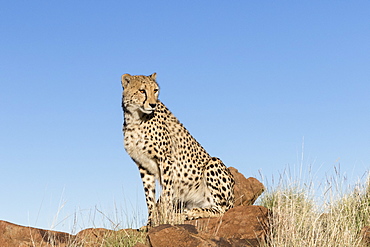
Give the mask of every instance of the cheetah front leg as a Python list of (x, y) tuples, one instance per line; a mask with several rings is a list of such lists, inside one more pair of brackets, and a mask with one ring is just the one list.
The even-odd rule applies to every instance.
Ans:
[(151, 227), (153, 224), (153, 219), (156, 208), (155, 195), (155, 176), (152, 174), (146, 169), (139, 165), (139, 169), (142, 180), (145, 193), (146, 200), (148, 212), (148, 216), (147, 227)]
[(233, 207), (234, 203), (234, 180), (232, 175), (228, 169), (219, 158), (212, 157), (207, 163), (204, 170), (203, 175), (203, 181), (206, 185), (206, 190), (208, 190), (210, 195), (203, 199), (211, 203), (211, 207), (197, 207), (192, 209), (186, 213), (187, 219), (194, 219), (208, 217), (215, 217), (223, 215), (227, 210)]

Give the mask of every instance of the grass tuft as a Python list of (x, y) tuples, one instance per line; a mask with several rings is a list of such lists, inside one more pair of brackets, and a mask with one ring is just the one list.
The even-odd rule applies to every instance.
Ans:
[(139, 243), (145, 244), (146, 243), (147, 233), (143, 232), (135, 231), (131, 231), (121, 230), (111, 234), (104, 239), (104, 247), (131, 247)]
[(349, 188), (343, 193), (344, 182), (337, 178), (334, 182), (328, 181), (327, 186), (322, 196), (315, 195), (312, 182), (304, 183), (299, 179), (292, 183), (286, 183), (293, 180), (290, 178), (280, 180), (278, 186), (267, 188), (266, 192), (260, 197), (259, 204), (268, 208), (271, 210), (271, 232), (268, 233), (267, 246), (277, 246), (281, 247), (286, 246), (328, 247), (333, 246), (365, 246), (362, 241), (361, 230), (364, 226), (370, 226), (370, 179), (368, 178), (365, 184), (361, 186), (359, 185), (354, 188)]

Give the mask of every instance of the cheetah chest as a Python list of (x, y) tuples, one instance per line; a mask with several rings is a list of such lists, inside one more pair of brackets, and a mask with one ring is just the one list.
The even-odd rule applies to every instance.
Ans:
[(138, 127), (130, 129), (126, 129), (124, 133), (124, 145), (127, 152), (137, 165), (147, 170), (157, 178), (159, 177), (159, 170), (157, 162), (154, 158), (149, 149), (150, 144), (146, 134)]

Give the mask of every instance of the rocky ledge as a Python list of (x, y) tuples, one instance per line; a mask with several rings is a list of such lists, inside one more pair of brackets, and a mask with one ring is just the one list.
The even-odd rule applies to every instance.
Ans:
[(107, 246), (106, 243), (111, 236), (120, 236), (121, 239), (127, 236), (144, 235), (145, 243), (139, 243), (134, 246), (175, 246), (179, 247), (184, 246), (258, 246), (265, 241), (269, 228), (268, 219), (269, 211), (265, 208), (261, 206), (253, 206), (253, 204), (258, 197), (264, 190), (264, 185), (254, 178), (246, 178), (234, 168), (230, 167), (235, 179), (235, 189), (236, 200), (235, 207), (231, 209), (221, 217), (209, 218), (187, 221), (183, 224), (179, 225), (162, 225), (150, 229), (148, 233), (143, 233), (133, 229), (128, 229), (117, 231), (98, 228), (83, 230), (75, 235), (62, 232), (53, 231), (21, 226), (4, 221), (0, 221), (0, 246), (5, 247), (29, 247), (33, 246), (44, 247), (51, 247), (84, 246), (88, 247)]

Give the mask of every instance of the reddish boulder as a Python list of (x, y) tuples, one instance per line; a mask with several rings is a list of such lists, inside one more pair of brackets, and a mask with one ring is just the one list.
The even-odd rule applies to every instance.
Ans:
[(235, 199), (234, 207), (243, 205), (241, 206), (253, 205), (256, 200), (262, 193), (265, 189), (264, 185), (259, 181), (256, 178), (250, 177), (247, 179), (236, 169), (232, 167), (228, 168), (234, 177), (235, 183), (234, 189)]
[(194, 236), (198, 233), (195, 227), (191, 225), (178, 225), (172, 226), (168, 224), (164, 224), (166, 225), (161, 225), (157, 227), (150, 229), (148, 233), (148, 238), (151, 246), (154, 247), (159, 246), (164, 247), (169, 246), (167, 247), (174, 246), (180, 247), (195, 246), (200, 246), (202, 240)]
[(43, 247), (56, 246), (60, 247), (69, 246), (75, 242), (74, 236), (67, 233), (46, 230), (29, 227), (25, 227), (4, 221), (0, 221), (0, 247), (29, 247), (34, 246)]
[(151, 229), (148, 233), (148, 238), (152, 247), (167, 246), (231, 246), (235, 247), (242, 246), (259, 246), (265, 242), (265, 238), (269, 230), (268, 223), (268, 211), (266, 208), (259, 206), (238, 206), (238, 207), (231, 209), (221, 217), (193, 220), (184, 222), (187, 224), (170, 226), (172, 225), (162, 225)]
[(148, 240), (151, 247), (173, 247), (171, 246), (182, 247), (194, 246), (205, 247), (213, 247), (220, 246), (227, 247), (232, 246), (228, 241), (222, 238), (215, 236), (209, 236), (203, 237), (198, 231), (195, 226), (188, 224), (171, 225), (167, 224), (168, 225), (162, 225), (151, 229), (148, 233)]
[(121, 242), (126, 243), (130, 241), (141, 241), (146, 239), (146, 234), (132, 229), (125, 229), (117, 231), (109, 230), (101, 228), (93, 228), (82, 230), (76, 235), (72, 235), (67, 233), (22, 226), (14, 224), (4, 221), (0, 221), (0, 246), (3, 247), (65, 247), (73, 246), (94, 247), (99, 247), (107, 245), (111, 242), (120, 244)]
[(229, 210), (221, 217), (217, 218), (201, 219), (189, 221), (185, 222), (193, 225), (194, 224), (203, 237), (215, 236), (226, 239), (234, 246), (259, 246), (259, 243), (264, 242), (269, 229), (268, 218), (269, 212), (267, 208), (260, 206), (239, 206)]

